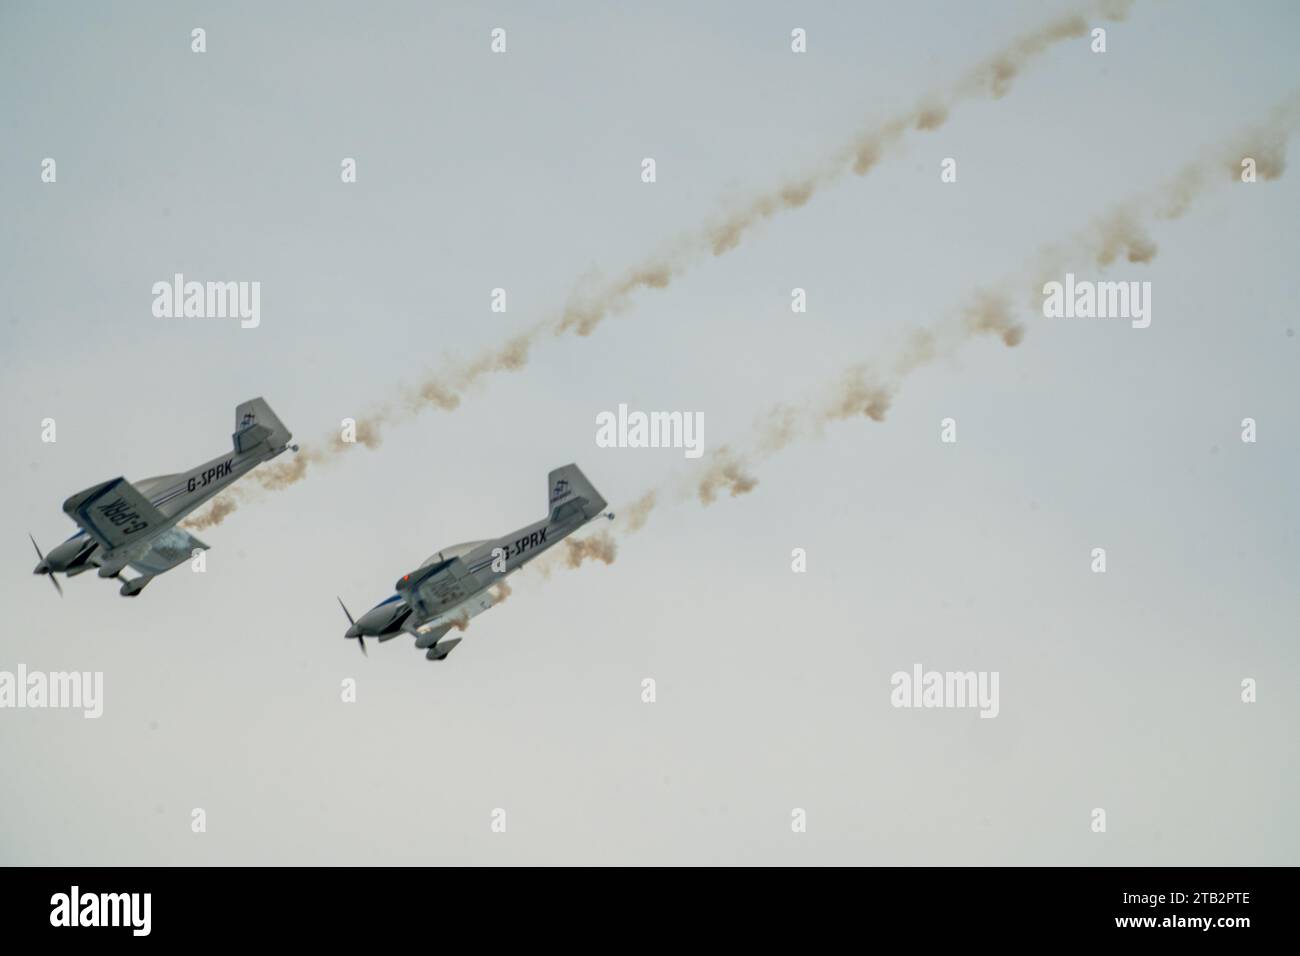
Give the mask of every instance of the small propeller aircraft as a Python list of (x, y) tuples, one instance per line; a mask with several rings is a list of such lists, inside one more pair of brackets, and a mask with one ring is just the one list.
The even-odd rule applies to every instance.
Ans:
[[(274, 458), (289, 448), (296, 452), (298, 446), (289, 444), (291, 434), (261, 397), (237, 406), (232, 450), (186, 472), (154, 477), (131, 483), (120, 476), (85, 490), (65, 500), (63, 509), (82, 529), (45, 555), (29, 533), (40, 560), (33, 573), (48, 576), (62, 596), (56, 572), (71, 577), (98, 566), (98, 576), (122, 580), (121, 595), (136, 596), (156, 576), (189, 559), (196, 550), (206, 550), (208, 546), (177, 525), (189, 513), (260, 464)], [(129, 565), (139, 576), (128, 579), (121, 574)]]
[(383, 642), (404, 633), (414, 636), (416, 648), (426, 650), (426, 660), (443, 661), (461, 639), (441, 640), (454, 626), (463, 630), (468, 621), (501, 600), (491, 592), (494, 585), (594, 519), (602, 516), (612, 520), (615, 515), (605, 512), (606, 502), (574, 464), (551, 471), (548, 478), (548, 517), (502, 537), (454, 545), (437, 552), (416, 569), (398, 579), (394, 594), (355, 619), (339, 599), (350, 625), (344, 637), (357, 640), (364, 655), (366, 636)]

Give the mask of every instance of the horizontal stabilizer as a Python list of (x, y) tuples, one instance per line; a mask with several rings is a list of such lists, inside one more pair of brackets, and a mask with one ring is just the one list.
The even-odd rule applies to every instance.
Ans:
[(254, 424), (235, 432), (232, 436), (232, 442), (235, 453), (247, 452), (268, 439), (271, 434), (270, 429), (260, 424)]

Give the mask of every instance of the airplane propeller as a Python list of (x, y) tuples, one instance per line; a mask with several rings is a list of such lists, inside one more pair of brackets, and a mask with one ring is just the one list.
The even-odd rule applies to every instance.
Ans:
[[(47, 568), (47, 570), (36, 572), (47, 575), (61, 597), (63, 596), (62, 588), (54, 574), (53, 570)], [(29, 537), (38, 556), (41, 565), (45, 565), (45, 557), (29, 531)]]
[[(352, 616), (340, 598), (336, 598), (344, 612), (352, 628), (356, 628), (356, 623)], [(359, 643), (359, 646), (364, 656), (369, 656), (364, 643), (364, 635), (358, 632), (355, 636)]]

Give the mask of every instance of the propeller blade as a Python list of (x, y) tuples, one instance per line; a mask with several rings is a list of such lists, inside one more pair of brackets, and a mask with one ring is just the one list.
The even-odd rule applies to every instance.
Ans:
[(359, 645), (364, 656), (368, 656), (368, 652), (365, 645), (363, 636), (358, 635), (358, 639)]
[(346, 607), (341, 600), (341, 598), (336, 598), (340, 606), (343, 610), (350, 624), (355, 625), (355, 622), (352, 616)]
[[(42, 573), (48, 576), (61, 598), (63, 595), (63, 591), (61, 586), (52, 570), (48, 570)], [(41, 563), (44, 564), (45, 558), (33, 536), (29, 531), (29, 537)]]

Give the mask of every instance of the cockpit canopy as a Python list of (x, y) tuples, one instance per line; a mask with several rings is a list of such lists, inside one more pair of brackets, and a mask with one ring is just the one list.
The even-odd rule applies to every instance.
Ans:
[(425, 568), (432, 564), (449, 561), (467, 554), (486, 542), (483, 540), (457, 544), (443, 549), (428, 558), (420, 567)]
[(433, 577), (457, 560), (487, 542), (482, 540), (454, 545), (444, 549), (428, 558), (420, 567), (399, 579), (394, 586), (398, 592), (403, 592), (409, 588), (414, 587)]

